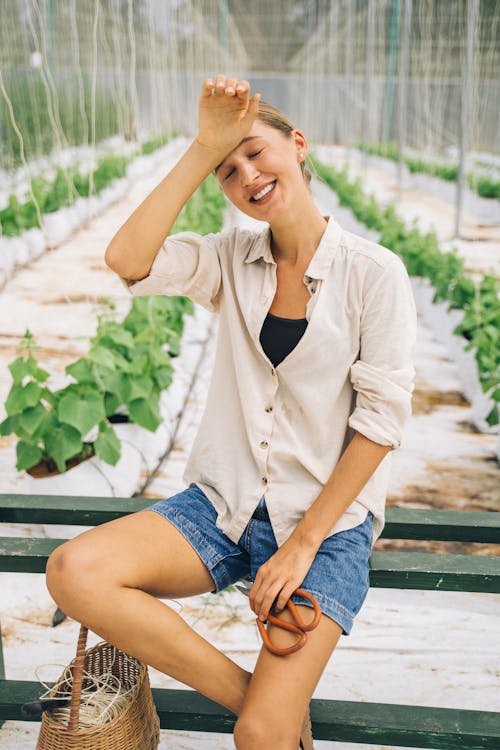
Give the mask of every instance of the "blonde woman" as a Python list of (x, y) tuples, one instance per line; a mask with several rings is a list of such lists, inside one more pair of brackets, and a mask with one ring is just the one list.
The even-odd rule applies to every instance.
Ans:
[[(305, 163), (309, 142), (279, 111), (251, 95), (249, 82), (219, 75), (204, 82), (200, 98), (198, 135), (176, 165), (122, 226), (106, 250), (106, 263), (127, 282), (132, 294), (183, 294), (219, 315), (216, 358), (206, 407), (185, 471), (186, 490), (137, 513), (86, 532), (53, 552), (47, 568), (48, 587), (61, 609), (130, 654), (208, 696), (237, 714), (234, 737), (237, 750), (313, 748), (307, 708), (319, 679), (342, 634), (348, 635), (368, 591), (370, 550), (383, 528), (390, 452), (400, 446), (404, 425), (411, 412), (416, 315), (409, 279), (401, 259), (387, 249), (342, 230), (333, 217), (323, 216), (313, 202)], [(291, 619), (286, 603), (292, 597), (306, 621), (310, 616), (309, 603), (293, 594), (299, 586), (316, 597), (323, 614), (301, 650), (281, 658), (263, 647), (251, 674), (198, 635), (177, 613), (160, 600), (220, 591), (243, 577), (252, 581), (248, 604), (263, 623), (272, 611), (284, 620)], [(268, 223), (262, 231), (232, 229), (203, 237), (192, 232), (169, 235), (177, 215), (202, 181), (213, 171), (227, 199), (248, 215)], [(270, 639), (285, 648), (295, 637), (280, 628), (269, 626)]]

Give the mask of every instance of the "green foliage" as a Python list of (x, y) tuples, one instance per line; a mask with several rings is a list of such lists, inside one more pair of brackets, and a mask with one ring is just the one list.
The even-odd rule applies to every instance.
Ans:
[(406, 165), (411, 173), (425, 173), (435, 177), (439, 177), (448, 181), (456, 181), (458, 177), (458, 166), (451, 164), (441, 164), (433, 162), (427, 162), (420, 158), (405, 157), (404, 161)]
[[(88, 142), (88, 126), (92, 119), (92, 113), (95, 105), (95, 140), (99, 142), (119, 132), (117, 109), (109, 106), (109, 94), (100, 88), (99, 80), (94, 103), (92, 95), (92, 83), (90, 75), (82, 70), (84, 94), (83, 98), (84, 118), (81, 109), (82, 104), (77, 86), (60, 88), (58, 92), (58, 112), (62, 133), (55, 134), (49, 110), (54, 110), (54, 103), (48, 101), (49, 96), (38, 71), (34, 69), (24, 70), (18, 67), (9, 71), (8, 66), (3, 70), (4, 82), (12, 104), (16, 123), (23, 136), (24, 152), (28, 162), (50, 153), (60, 145), (61, 137), (71, 146)], [(22, 163), (19, 139), (13, 127), (7, 107), (0, 107), (0, 167), (9, 170), (17, 168)]]
[(171, 139), (177, 135), (177, 131), (172, 131), (172, 133), (166, 133), (162, 135), (157, 136), (147, 141), (142, 142), (140, 147), (142, 155), (148, 155), (164, 145)]
[(498, 404), (500, 400), (500, 279), (486, 274), (478, 286), (465, 272), (463, 261), (454, 248), (449, 252), (440, 252), (438, 239), (434, 232), (422, 233), (415, 222), (410, 228), (397, 216), (395, 208), (392, 204), (383, 209), (379, 207), (373, 196), (366, 196), (363, 192), (360, 179), (350, 182), (347, 171), (325, 166), (313, 158), (312, 162), (317, 175), (337, 192), (341, 204), (349, 207), (360, 221), (380, 232), (379, 242), (400, 256), (405, 263), (409, 275), (423, 277), (429, 279), (435, 290), (433, 302), (449, 302), (449, 308), (464, 310), (464, 319), (454, 332), (468, 340), (467, 349), (475, 348), (480, 381), (484, 392), (490, 392), (495, 405), (486, 419), (491, 426), (500, 422)]
[(173, 373), (171, 356), (178, 354), (183, 325), (183, 306), (179, 305), (176, 297), (156, 296), (133, 297), (130, 311), (121, 324), (112, 318), (109, 305), (101, 311), (96, 335), (91, 339), (89, 354), (68, 366), (66, 370), (82, 387), (89, 383), (98, 383), (104, 396), (104, 406), (106, 417), (112, 416), (120, 407), (125, 407), (132, 421), (151, 431), (155, 431), (161, 422), (159, 407), (159, 394), (171, 384)]
[[(459, 170), (458, 165), (435, 162), (419, 158), (406, 156), (402, 159), (411, 173), (424, 173), (450, 181), (457, 181)], [(476, 192), (482, 197), (500, 199), (500, 181), (496, 180), (490, 175), (469, 173), (466, 178), (470, 189)], [(399, 150), (396, 143), (373, 143), (366, 146), (366, 150), (369, 154), (397, 161), (399, 160)], [(364, 144), (356, 143), (357, 147), (362, 149)]]
[[(52, 183), (42, 177), (37, 177), (31, 180), (31, 190), (39, 207), (40, 214), (54, 212), (62, 207), (72, 205), (79, 196), (86, 197), (90, 195), (91, 180), (89, 174), (81, 174), (76, 166), (68, 171), (58, 167)], [(15, 195), (11, 195), (7, 206), (0, 211), (0, 223), (1, 233), (5, 236), (17, 236), (29, 229), (39, 226), (38, 215), (31, 193), (27, 193), (24, 202), (20, 202)], [(92, 174), (93, 186), (93, 193), (98, 194), (114, 180), (125, 177), (128, 164), (136, 156), (133, 154), (129, 157), (109, 155), (102, 158)], [(156, 148), (166, 143), (171, 135), (167, 134), (146, 143), (147, 149), (144, 153), (150, 153)]]
[[(62, 168), (58, 168), (56, 172), (56, 176), (42, 200), (41, 208), (41, 212), (46, 213), (54, 212), (62, 207), (71, 205), (75, 199), (75, 189), (71, 177)], [(42, 192), (40, 188), (39, 194), (42, 198)]]
[(133, 157), (106, 156), (100, 161), (99, 165), (93, 174), (93, 176), (95, 191), (98, 194), (115, 179), (123, 178), (126, 172), (127, 165)]
[(213, 175), (209, 175), (190, 199), (177, 219), (172, 229), (172, 233), (192, 230), (204, 235), (213, 232), (219, 232), (223, 223), (223, 214), (226, 204), (224, 196), (216, 179)]
[(120, 455), (120, 444), (111, 426), (106, 420), (103, 393), (96, 382), (88, 381), (82, 384), (71, 384), (54, 392), (44, 384), (49, 376), (48, 372), (40, 368), (33, 354), (33, 338), (28, 329), (25, 334), (23, 345), (28, 355), (19, 357), (9, 365), (13, 381), (5, 403), (7, 417), (0, 425), (0, 436), (15, 433), (18, 437), (16, 466), (18, 470), (27, 470), (43, 461), (49, 470), (64, 472), (70, 459), (86, 456), (92, 453), (92, 447), (85, 439), (90, 430), (97, 426), (103, 439), (94, 443), (95, 452), (106, 462), (116, 464)]
[[(389, 142), (390, 143), (367, 144), (366, 151), (371, 155), (378, 156), (396, 161), (399, 161), (399, 149), (397, 143)], [(359, 143), (356, 146), (361, 149), (363, 148), (363, 144)]]
[(482, 175), (468, 174), (468, 183), (470, 188), (475, 191), (481, 196), (487, 198), (495, 198), (500, 200), (500, 181), (494, 179), (491, 175), (483, 174)]
[(492, 410), (485, 420), (492, 426), (499, 423), (500, 383), (500, 279), (486, 274), (479, 284), (475, 286), (473, 297), (470, 304), (464, 308), (464, 315), (463, 319), (454, 332), (469, 340), (465, 350), (475, 349), (481, 386), (484, 392), (491, 392), (490, 396), (495, 403)]

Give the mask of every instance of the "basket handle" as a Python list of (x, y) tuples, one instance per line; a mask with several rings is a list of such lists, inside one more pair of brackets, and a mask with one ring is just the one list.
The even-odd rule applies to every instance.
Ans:
[(76, 656), (73, 663), (72, 674), (72, 692), (70, 706), (70, 716), (67, 728), (69, 730), (74, 730), (78, 728), (79, 720), (80, 703), (82, 688), (83, 674), (88, 628), (81, 624), (78, 641)]

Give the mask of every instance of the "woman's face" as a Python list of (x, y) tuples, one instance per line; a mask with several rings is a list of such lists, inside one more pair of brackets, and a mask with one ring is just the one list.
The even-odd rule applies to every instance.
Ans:
[(248, 136), (224, 160), (217, 168), (216, 176), (227, 198), (239, 209), (251, 217), (268, 222), (283, 216), (284, 212), (299, 209), (299, 203), (309, 194), (299, 163), (304, 160), (307, 153), (307, 141), (300, 131), (294, 130), (291, 136), (287, 136), (279, 131), (256, 120)]

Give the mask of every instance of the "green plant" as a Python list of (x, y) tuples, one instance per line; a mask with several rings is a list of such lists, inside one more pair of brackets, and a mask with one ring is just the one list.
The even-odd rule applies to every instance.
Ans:
[(94, 172), (93, 177), (95, 192), (99, 193), (115, 179), (121, 178), (125, 175), (127, 166), (132, 157), (122, 157), (110, 155), (103, 158)]
[[(15, 65), (2, 70), (5, 86), (13, 107), (14, 117), (18, 128), (22, 133), (25, 158), (30, 162), (57, 149), (60, 144), (61, 136), (70, 146), (89, 142), (89, 125), (93, 120), (95, 129), (94, 138), (97, 143), (119, 132), (119, 114), (116, 107), (110, 106), (108, 89), (104, 80), (97, 80), (97, 90), (93, 90), (93, 82), (90, 74), (83, 68), (81, 72), (83, 81), (83, 114), (82, 110), (82, 95), (65, 74), (64, 79), (55, 80), (58, 113), (62, 132), (56, 133), (51, 120), (50, 111), (54, 104), (52, 93), (49, 97), (38, 71)], [(0, 167), (6, 170), (14, 169), (22, 164), (20, 140), (12, 124), (7, 107), (0, 107)]]
[[(450, 181), (457, 181), (459, 173), (459, 165), (435, 161), (431, 161), (418, 157), (404, 156), (403, 161), (411, 173), (424, 173)], [(482, 174), (468, 173), (467, 180), (469, 187), (483, 197), (500, 199), (500, 182), (488, 174)], [(396, 143), (372, 143), (365, 146), (360, 142), (356, 142), (356, 147), (372, 155), (390, 159), (395, 161), (399, 161), (399, 150)], [(489, 163), (483, 166), (490, 167)]]
[(167, 133), (154, 137), (147, 141), (142, 142), (140, 148), (142, 154), (147, 155), (153, 152), (164, 145), (170, 140), (178, 134), (177, 131), (172, 131), (172, 133)]
[(468, 340), (465, 351), (475, 349), (481, 386), (484, 392), (491, 392), (490, 396), (494, 402), (494, 407), (485, 419), (491, 426), (498, 424), (500, 416), (498, 406), (500, 398), (500, 279), (489, 275), (485, 275), (479, 284), (475, 286), (475, 292), (471, 303), (465, 308), (463, 319), (454, 332)]
[(159, 409), (161, 392), (171, 384), (173, 371), (171, 356), (178, 353), (183, 324), (183, 314), (187, 307), (184, 303), (179, 304), (179, 297), (149, 296), (133, 298), (129, 313), (122, 322), (117, 322), (112, 315), (112, 306), (105, 304), (99, 314), (97, 333), (92, 339), (88, 355), (67, 366), (66, 371), (81, 385), (97, 383), (104, 397), (105, 412), (107, 417), (113, 416), (120, 407), (125, 407), (130, 420), (154, 432), (162, 421)]
[(470, 188), (475, 191), (481, 196), (487, 198), (495, 198), (500, 200), (500, 181), (495, 179), (490, 175), (486, 174), (478, 175), (472, 173), (468, 175), (468, 183)]
[[(7, 417), (0, 425), (0, 435), (16, 434), (19, 438), (16, 449), (17, 457), (16, 467), (20, 470), (28, 470), (43, 462), (49, 471), (64, 472), (70, 459), (83, 459), (95, 453), (104, 461), (113, 465), (120, 459), (120, 443), (112, 427), (106, 419), (103, 395), (95, 382), (71, 384), (54, 392), (45, 384), (50, 374), (40, 367), (33, 353), (34, 343), (32, 335), (28, 329), (24, 336), (22, 347), (28, 355), (18, 357), (9, 367), (13, 380), (5, 405)], [(88, 440), (87, 435), (97, 429), (97, 435), (92, 441)]]
[[(78, 196), (88, 196), (90, 192), (90, 174), (81, 175), (76, 168), (66, 171), (61, 168), (57, 168), (54, 180), (50, 182), (43, 178), (34, 178), (31, 183), (31, 188), (39, 207), (41, 214), (54, 212), (62, 207), (72, 205)], [(7, 236), (16, 236), (29, 229), (39, 226), (37, 211), (32, 196), (26, 196), (25, 202), (20, 202), (15, 195), (10, 195), (7, 207), (0, 211), (0, 223), (1, 233)], [(109, 155), (101, 159), (96, 169), (92, 174), (94, 189), (94, 193), (98, 194), (115, 179), (121, 178), (125, 175), (128, 164), (133, 157), (125, 157)]]

